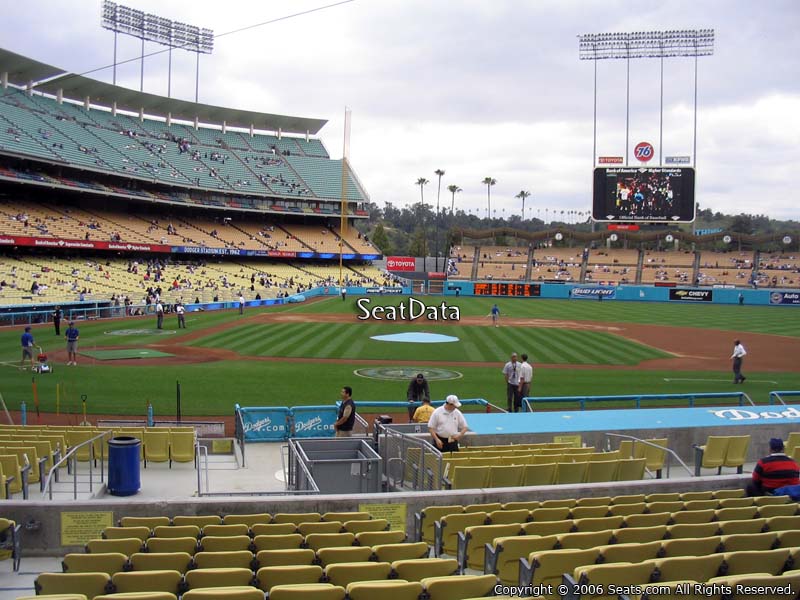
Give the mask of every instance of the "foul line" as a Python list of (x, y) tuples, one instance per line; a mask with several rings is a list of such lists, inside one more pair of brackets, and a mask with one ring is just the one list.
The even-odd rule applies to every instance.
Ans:
[[(693, 378), (663, 378), (664, 382), (683, 381), (688, 381), (711, 382), (718, 382), (725, 383), (730, 381), (726, 379), (715, 379)], [(751, 379), (747, 378), (748, 381), (754, 382), (778, 384), (778, 381), (770, 380), (759, 380)]]

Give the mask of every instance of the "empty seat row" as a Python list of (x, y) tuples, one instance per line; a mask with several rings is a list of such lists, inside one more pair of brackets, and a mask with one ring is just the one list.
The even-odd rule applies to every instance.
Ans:
[[(332, 547), (367, 546), (402, 543), (406, 540), (406, 534), (398, 530), (392, 531), (362, 532), (357, 534), (349, 533), (311, 533), (305, 536), (298, 533), (273, 535), (257, 535), (253, 538), (247, 535), (219, 536), (207, 536), (199, 538), (195, 535), (139, 538), (135, 537), (89, 540), (85, 547), (86, 553), (119, 552), (128, 555), (141, 551), (154, 552), (187, 552), (191, 554), (198, 552), (222, 552), (247, 550), (253, 552), (271, 549), (309, 548), (315, 550)], [(195, 526), (181, 526), (180, 529), (192, 529), (196, 530)]]
[[(456, 535), (470, 527), (488, 525), (512, 525), (531, 534), (544, 534), (606, 529), (610, 528), (684, 524), (697, 524), (742, 521), (753, 523), (762, 523), (762, 527), (782, 519), (800, 525), (800, 516), (796, 515), (797, 504), (792, 504), (715, 509), (688, 510), (672, 512), (645, 513), (639, 512), (618, 514), (609, 516), (588, 516), (573, 518), (568, 508), (536, 509), (527, 515), (535, 515), (533, 520), (526, 519), (524, 510), (448, 514), (441, 517), (433, 524), (433, 544), (437, 554), (454, 547)], [(422, 541), (432, 542), (425, 535), (430, 535), (431, 530), (422, 529)]]
[(535, 552), (547, 550), (599, 548), (601, 552), (601, 562), (625, 562), (667, 556), (690, 555), (701, 555), (729, 551), (752, 550), (766, 550), (781, 547), (796, 547), (800, 541), (800, 532), (793, 530), (763, 532), (745, 531), (740, 532), (735, 528), (729, 529), (735, 533), (721, 534), (695, 527), (672, 528), (665, 526), (659, 526), (581, 533), (556, 534), (544, 536), (530, 535), (499, 537), (486, 541), (493, 533), (482, 531), (471, 532), (475, 535), (468, 542), (459, 546), (459, 564), (461, 569), (468, 567), (495, 574), (505, 583), (512, 584), (518, 581), (520, 559), (528, 557)]
[[(407, 581), (402, 579), (355, 581), (343, 586), (329, 583), (285, 584), (272, 586), (268, 594), (269, 600), (380, 600), (384, 599), (399, 600), (445, 600), (479, 598), (492, 594), (496, 585), (496, 578), (484, 575), (446, 576), (429, 577), (419, 581)], [(177, 594), (169, 592), (129, 592), (106, 594), (102, 586), (107, 584), (97, 573), (80, 579), (61, 580), (40, 576), (42, 587), (56, 584), (80, 590), (80, 593), (61, 593), (49, 597), (55, 600), (117, 600), (123, 598), (127, 600), (177, 600)], [(188, 590), (182, 595), (182, 600), (265, 600), (265, 594), (262, 589), (250, 585), (238, 586), (199, 587)], [(514, 595), (514, 600), (545, 600), (540, 596), (524, 596)], [(19, 600), (39, 600), (42, 596), (17, 598)], [(512, 596), (495, 596), (496, 600), (510, 600)]]
[(176, 537), (237, 536), (243, 535), (247, 536), (297, 534), (304, 536), (315, 533), (349, 533), (380, 532), (388, 530), (390, 525), (386, 519), (372, 519), (368, 520), (334, 521), (322, 521), (302, 522), (296, 525), (292, 523), (256, 523), (251, 526), (244, 523), (214, 524), (197, 525), (193, 524), (175, 525), (157, 525), (151, 529), (146, 525), (132, 525), (106, 528), (102, 533), (102, 537), (107, 539), (137, 537), (143, 540), (152, 537)]
[(327, 512), (323, 514), (316, 512), (292, 513), (277, 513), (273, 515), (268, 513), (216, 515), (177, 515), (171, 518), (167, 516), (154, 516), (148, 517), (126, 516), (119, 519), (118, 523), (119, 527), (140, 526), (146, 526), (151, 529), (164, 525), (195, 525), (202, 527), (209, 525), (217, 525), (244, 524), (250, 526), (261, 524), (298, 524), (325, 521), (336, 521), (343, 522), (361, 520), (371, 520), (371, 515), (367, 512), (353, 511), (351, 512)]
[[(498, 580), (494, 575), (452, 576), (451, 564), (444, 565), (434, 561), (436, 568), (429, 568), (428, 572), (440, 574), (405, 579), (400, 573), (421, 574), (420, 565), (398, 565), (401, 569), (396, 571), (390, 563), (380, 562), (361, 562), (332, 564), (324, 568), (318, 565), (262, 567), (255, 574), (248, 568), (213, 568), (188, 571), (184, 574), (169, 569), (140, 572), (120, 572), (110, 575), (100, 572), (70, 573), (42, 573), (36, 578), (35, 587), (38, 595), (73, 593), (79, 593), (91, 598), (109, 593), (120, 594), (153, 592), (179, 595), (194, 589), (246, 586), (253, 587), (269, 594), (273, 599), (272, 590), (278, 586), (325, 583), (344, 588), (355, 583), (369, 581), (413, 581), (421, 583), (423, 589), (427, 588), (433, 578), (448, 577), (446, 584), (450, 589), (450, 597), (483, 596), (492, 592)], [(481, 582), (480, 587), (464, 595), (470, 582)], [(461, 588), (458, 596), (452, 596), (453, 588)], [(444, 597), (444, 589), (439, 596)]]

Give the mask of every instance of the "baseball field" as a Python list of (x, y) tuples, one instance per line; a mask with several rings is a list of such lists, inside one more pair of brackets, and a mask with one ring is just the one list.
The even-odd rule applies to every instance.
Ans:
[[(407, 381), (417, 370), (429, 373), (434, 400), (454, 392), (463, 398), (483, 398), (504, 407), (506, 391), (500, 370), (512, 351), (528, 354), (536, 367), (531, 395), (603, 395), (746, 391), (756, 403), (767, 403), (769, 390), (800, 390), (800, 310), (786, 307), (667, 304), (610, 301), (470, 298), (446, 299), (448, 307), (458, 307), (459, 320), (436, 321), (421, 318), (412, 322), (364, 319), (355, 299), (324, 298), (303, 303), (247, 311), (189, 312), (186, 330), (178, 330), (176, 317), (168, 314), (162, 331), (156, 329), (154, 316), (80, 322), (79, 366), (66, 366), (65, 339), (55, 336), (52, 324), (33, 326), (35, 341), (46, 353), (54, 372), (42, 375), (19, 369), (21, 327), (0, 330), (0, 393), (11, 411), (26, 401), (29, 413), (34, 409), (34, 386), (41, 412), (77, 415), (84, 396), (89, 414), (144, 415), (149, 401), (158, 417), (175, 414), (177, 385), (179, 381), (184, 416), (230, 416), (236, 403), (246, 406), (331, 404), (344, 384), (353, 386), (355, 400), (404, 400)], [(732, 385), (730, 358), (734, 339), (741, 339), (748, 351), (743, 370), (748, 379), (742, 386)], [(396, 307), (409, 298), (371, 296), (369, 306)], [(412, 342), (373, 340), (374, 336), (412, 333)], [(427, 344), (414, 336), (430, 333), (457, 339)], [(499, 326), (494, 328), (488, 314), (496, 301), (501, 311)], [(426, 306), (440, 307), (442, 297), (419, 297)]]

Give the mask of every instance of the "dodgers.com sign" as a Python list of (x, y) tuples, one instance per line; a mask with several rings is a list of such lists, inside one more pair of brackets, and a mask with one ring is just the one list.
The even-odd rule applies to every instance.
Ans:
[(288, 438), (289, 428), (288, 423), (290, 410), (285, 407), (255, 407), (253, 408), (240, 408), (246, 441), (254, 442), (265, 441), (281, 441)]
[(335, 406), (309, 406), (305, 407), (295, 407), (290, 410), (293, 423), (293, 430), (292, 437), (300, 438), (317, 437), (332, 437), (335, 435), (334, 424), (336, 422), (338, 410)]
[(416, 270), (416, 261), (414, 257), (400, 256), (391, 256), (387, 258), (387, 270), (392, 271), (410, 271), (412, 272)]

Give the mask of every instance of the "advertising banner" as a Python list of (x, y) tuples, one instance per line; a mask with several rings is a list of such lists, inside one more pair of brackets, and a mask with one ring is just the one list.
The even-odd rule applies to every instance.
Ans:
[(243, 407), (239, 409), (242, 416), (246, 441), (252, 442), (269, 441), (279, 441), (288, 439), (289, 428), (288, 423), (290, 411), (285, 407)]
[(600, 156), (598, 159), (598, 164), (623, 164), (623, 156)]
[(334, 424), (336, 420), (338, 410), (336, 406), (303, 406), (290, 408), (290, 414), (293, 420), (293, 430), (292, 437), (300, 438), (315, 437), (332, 437), (335, 435)]
[(669, 301), (681, 301), (696, 302), (698, 301), (709, 302), (713, 301), (713, 290), (707, 290), (683, 288), (674, 288), (669, 290)]
[(412, 272), (416, 270), (416, 260), (414, 257), (400, 256), (389, 256), (387, 259), (387, 270), (392, 271), (401, 271), (405, 272), (410, 271)]
[(775, 305), (800, 305), (800, 292), (772, 292), (770, 295), (770, 304)]
[(681, 164), (690, 164), (690, 156), (667, 156), (664, 160), (664, 164), (670, 165)]
[(0, 246), (26, 246), (50, 248), (77, 249), (130, 251), (145, 252), (170, 252), (170, 246), (138, 243), (98, 241), (92, 240), (80, 240), (18, 236), (0, 235)]
[(595, 299), (599, 298), (608, 299), (615, 299), (616, 288), (594, 287), (576, 287), (571, 289), (571, 297), (576, 298), (586, 298)]
[(403, 294), (403, 287), (370, 287), (365, 289), (365, 293), (369, 295), (398, 295)]

